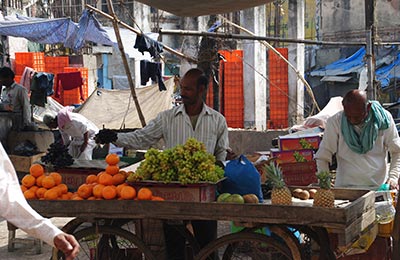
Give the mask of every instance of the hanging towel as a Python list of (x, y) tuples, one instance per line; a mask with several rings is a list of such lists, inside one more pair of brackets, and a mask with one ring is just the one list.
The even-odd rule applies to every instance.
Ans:
[(143, 35), (137, 35), (135, 43), (134, 48), (138, 49), (143, 55), (145, 51), (149, 52), (153, 58), (158, 58), (159, 54), (163, 52), (163, 45), (160, 43), (152, 39), (147, 36)]
[(71, 90), (77, 88), (79, 88), (81, 100), (84, 100), (83, 93), (82, 84), (83, 86), (83, 79), (81, 75), (81, 72), (77, 71), (79, 72), (75, 72), (59, 73), (57, 75), (57, 82), (56, 86), (55, 95), (57, 98), (60, 97), (60, 93), (61, 89), (66, 90)]
[(19, 83), (27, 89), (28, 93), (30, 92), (31, 82), (35, 74), (35, 70), (34, 69), (29, 67), (25, 67), (21, 78)]
[(360, 135), (358, 135), (353, 126), (348, 122), (347, 118), (343, 112), (341, 123), (341, 130), (344, 137), (345, 142), (353, 152), (360, 154), (364, 154), (371, 150), (373, 147), (377, 138), (379, 130), (384, 130), (388, 128), (390, 124), (390, 119), (385, 110), (377, 101), (370, 101), (371, 107), (364, 126)]
[(159, 91), (162, 91), (167, 90), (164, 83), (163, 82), (161, 74), (161, 63), (156, 63), (145, 60), (141, 60), (140, 63), (141, 83), (141, 85), (146, 85), (149, 79), (151, 78), (153, 82), (158, 82), (159, 87)]

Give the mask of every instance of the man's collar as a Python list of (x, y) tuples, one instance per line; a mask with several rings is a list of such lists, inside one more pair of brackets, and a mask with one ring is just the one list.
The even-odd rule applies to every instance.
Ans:
[[(199, 113), (202, 114), (211, 114), (211, 109), (204, 103), (203, 102), (203, 107), (201, 112)], [(183, 104), (179, 106), (178, 107), (175, 113), (175, 116), (180, 113), (186, 113), (184, 104)]]

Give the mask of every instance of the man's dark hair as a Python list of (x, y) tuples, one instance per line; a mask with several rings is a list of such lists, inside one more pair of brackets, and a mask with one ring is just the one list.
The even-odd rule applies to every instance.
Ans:
[(207, 77), (206, 77), (204, 73), (201, 69), (197, 68), (193, 68), (189, 70), (185, 73), (185, 76), (196, 76), (197, 78), (197, 87), (198, 89), (201, 85), (205, 86), (205, 89), (207, 89), (208, 83), (209, 82)]
[(9, 78), (14, 79), (15, 75), (15, 73), (8, 67), (4, 67), (0, 68), (0, 78)]

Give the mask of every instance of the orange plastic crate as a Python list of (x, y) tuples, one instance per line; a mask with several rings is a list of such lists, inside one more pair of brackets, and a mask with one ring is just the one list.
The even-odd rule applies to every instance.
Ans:
[(25, 67), (29, 67), (39, 72), (44, 72), (45, 70), (44, 53), (42, 52), (16, 52), (15, 55), (15, 65), (16, 63), (15, 69), (15, 73), (19, 75), (22, 75), (24, 71)]
[(89, 95), (88, 82), (88, 68), (84, 67), (64, 67), (64, 72), (77, 72), (77, 71), (81, 72), (81, 75), (83, 79), (83, 83), (84, 82), (82, 87), (83, 89), (83, 95), (84, 99), (87, 99)]

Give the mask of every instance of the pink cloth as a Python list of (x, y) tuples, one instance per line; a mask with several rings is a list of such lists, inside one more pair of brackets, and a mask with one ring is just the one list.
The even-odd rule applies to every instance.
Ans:
[(72, 118), (71, 114), (74, 108), (72, 107), (68, 107), (68, 106), (63, 108), (58, 112), (57, 117), (58, 127), (62, 130), (66, 123), (71, 122)]
[(20, 84), (26, 88), (29, 94), (32, 79), (34, 76), (36, 72), (33, 68), (27, 67), (25, 67), (21, 78), (19, 84)]

